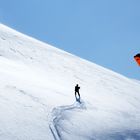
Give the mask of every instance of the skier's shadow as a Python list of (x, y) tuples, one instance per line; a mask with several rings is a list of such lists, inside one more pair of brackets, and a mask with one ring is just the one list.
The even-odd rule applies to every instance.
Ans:
[(77, 102), (81, 103), (80, 98), (79, 96), (79, 98), (75, 97)]

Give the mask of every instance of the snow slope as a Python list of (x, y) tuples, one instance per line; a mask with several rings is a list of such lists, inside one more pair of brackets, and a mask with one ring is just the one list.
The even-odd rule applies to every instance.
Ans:
[[(4, 25), (0, 24), (0, 91), (0, 140), (62, 140), (130, 140), (140, 140), (140, 83), (134, 81), (114, 72), (63, 51), (37, 40), (22, 34)], [(74, 87), (78, 82), (81, 87), (82, 105), (75, 101), (74, 94)]]

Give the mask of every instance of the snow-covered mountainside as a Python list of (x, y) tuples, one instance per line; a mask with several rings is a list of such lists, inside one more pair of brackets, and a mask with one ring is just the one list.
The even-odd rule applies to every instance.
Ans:
[[(0, 140), (77, 140), (140, 140), (140, 83), (97, 65), (63, 51), (37, 40), (22, 34), (4, 25), (0, 24)], [(80, 86), (80, 92), (82, 99), (81, 104), (75, 101), (74, 92), (74, 86), (78, 83)]]

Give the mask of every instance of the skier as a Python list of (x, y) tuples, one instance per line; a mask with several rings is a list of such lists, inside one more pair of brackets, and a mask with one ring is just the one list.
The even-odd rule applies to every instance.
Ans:
[[(75, 96), (76, 100), (80, 100), (80, 95), (79, 90), (80, 88), (78, 84), (75, 86)], [(77, 93), (79, 97), (78, 99), (76, 95), (77, 95)]]

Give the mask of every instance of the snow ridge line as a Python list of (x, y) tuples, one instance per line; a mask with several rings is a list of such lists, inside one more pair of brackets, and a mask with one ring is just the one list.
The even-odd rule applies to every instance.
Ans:
[(62, 116), (62, 113), (67, 110), (70, 110), (78, 108), (84, 108), (85, 110), (85, 106), (84, 102), (78, 103), (80, 102), (75, 102), (75, 103), (71, 105), (63, 106), (56, 107), (53, 109), (51, 114), (49, 127), (54, 138), (54, 140), (61, 140), (62, 138), (61, 137), (61, 133), (60, 135), (59, 130), (57, 126), (57, 125)]

